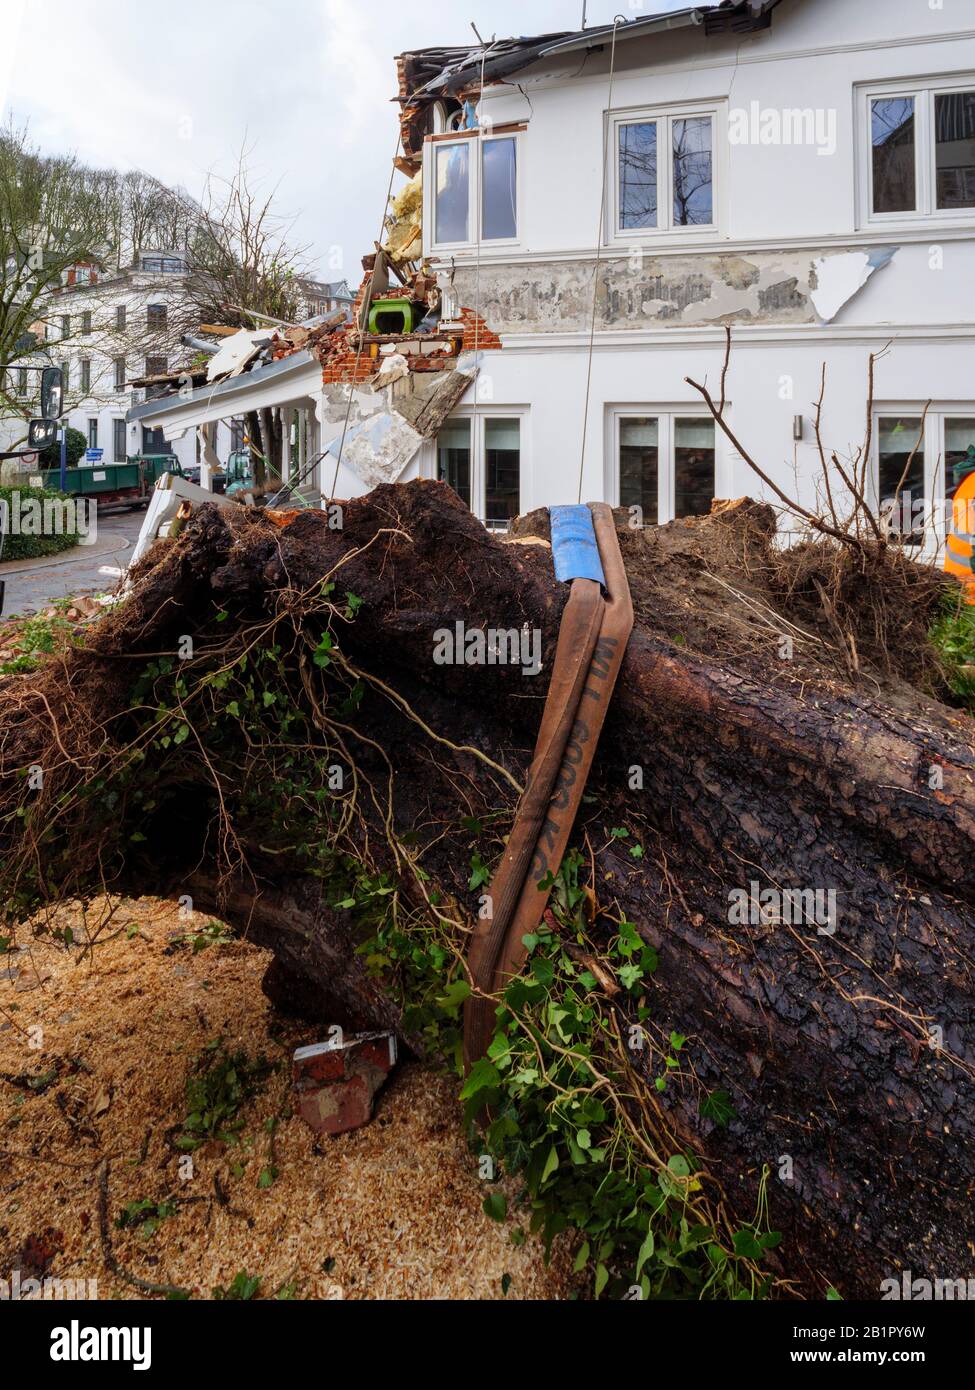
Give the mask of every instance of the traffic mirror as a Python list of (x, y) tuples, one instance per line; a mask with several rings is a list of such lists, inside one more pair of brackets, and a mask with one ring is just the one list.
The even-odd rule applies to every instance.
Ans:
[(63, 377), (62, 368), (51, 366), (43, 369), (41, 384), (41, 417), (46, 421), (55, 421), (61, 418), (63, 407)]
[(31, 449), (40, 452), (52, 446), (56, 440), (57, 432), (57, 423), (55, 419), (37, 418), (29, 421), (28, 434), (28, 444)]

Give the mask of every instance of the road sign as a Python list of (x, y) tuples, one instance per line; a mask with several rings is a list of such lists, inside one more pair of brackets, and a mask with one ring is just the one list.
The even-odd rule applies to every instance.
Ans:
[(104, 450), (101, 448), (87, 448), (85, 452), (85, 459), (87, 463), (96, 463), (102, 461)]

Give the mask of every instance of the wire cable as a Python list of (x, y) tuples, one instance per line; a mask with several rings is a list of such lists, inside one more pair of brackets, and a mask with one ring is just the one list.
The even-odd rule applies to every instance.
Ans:
[[(581, 505), (591, 385), (591, 377), (599, 281), (599, 272), (601, 261), (605, 222), (607, 158), (606, 153), (607, 142), (604, 134), (602, 157), (601, 189), (599, 219), (595, 252), (592, 301), (588, 347), (586, 380), (577, 499), (577, 503)], [(615, 71), (616, 42), (618, 26), (625, 21), (618, 15), (614, 20), (611, 50), (607, 107), (607, 112), (611, 114)]]

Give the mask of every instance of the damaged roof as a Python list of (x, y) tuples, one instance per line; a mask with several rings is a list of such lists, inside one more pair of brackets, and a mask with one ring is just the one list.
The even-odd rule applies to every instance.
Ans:
[[(463, 47), (433, 47), (404, 53), (398, 58), (406, 90), (400, 93), (401, 101), (455, 94), (480, 83), (483, 68), (484, 81), (499, 80), (543, 58), (569, 52), (600, 48), (613, 38), (614, 24), (594, 28), (499, 40), (488, 45), (486, 50), (479, 44)], [(700, 26), (705, 33), (744, 32), (769, 26), (772, 11), (782, 0), (721, 0), (721, 4), (692, 6), (685, 9), (643, 16), (616, 25), (616, 42), (678, 28)]]
[[(127, 421), (146, 421), (194, 405), (208, 405), (224, 396), (248, 392), (313, 365), (317, 366), (317, 360), (308, 349), (301, 349), (281, 358), (260, 364), (249, 371), (226, 377), (214, 383), (203, 382), (192, 390), (162, 396), (129, 409), (125, 417)], [(239, 401), (226, 408), (226, 414), (241, 414), (248, 406)]]

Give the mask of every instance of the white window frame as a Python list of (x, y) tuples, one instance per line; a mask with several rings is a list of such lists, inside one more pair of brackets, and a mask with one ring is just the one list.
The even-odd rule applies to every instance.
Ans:
[[(940, 402), (929, 406), (925, 420), (922, 450), (924, 463), (924, 498), (927, 505), (944, 503), (945, 422), (949, 418), (967, 417), (975, 421), (975, 401), (965, 402)], [(893, 416), (924, 418), (924, 401), (899, 402), (875, 403), (872, 414), (872, 437), (870, 480), (870, 502), (876, 512), (881, 502), (879, 485), (880, 419)], [(933, 524), (925, 526), (921, 546), (906, 546), (905, 553), (916, 559), (937, 559), (943, 551), (947, 522), (946, 507), (937, 504), (933, 510)]]
[[(127, 456), (127, 440), (128, 434), (124, 416), (113, 416), (111, 418), (111, 428), (113, 461), (125, 463)], [(117, 456), (117, 450), (116, 445), (118, 432), (117, 427), (120, 423), (123, 427), (122, 433), (123, 437), (123, 454), (121, 460)]]
[[(423, 170), (422, 174), (424, 193), (423, 234), (425, 254), (472, 251), (480, 245), (482, 253), (497, 248), (519, 248), (522, 244), (525, 174), (525, 130), (500, 128), (491, 132), (475, 130), (468, 133), (458, 132), (450, 138), (427, 138), (424, 143)], [(516, 235), (511, 238), (485, 238), (480, 236), (482, 212), (482, 173), (483, 145), (497, 140), (513, 140), (515, 144), (516, 174)], [(468, 145), (468, 240), (453, 242), (436, 241), (436, 167), (437, 151), (456, 145)]]
[[(637, 108), (616, 109), (606, 114), (607, 170), (606, 244), (625, 245), (664, 240), (683, 241), (696, 238), (711, 241), (720, 236), (724, 224), (724, 192), (726, 184), (727, 134), (727, 103), (718, 99), (680, 104), (667, 103)], [(673, 223), (673, 122), (680, 119), (711, 117), (712, 219), (710, 223), (682, 226)], [(622, 228), (619, 181), (619, 131), (623, 125), (657, 122), (657, 202), (658, 226), (651, 228)]]
[[(975, 208), (939, 209), (936, 204), (935, 96), (975, 90), (975, 73), (865, 84), (857, 88), (858, 157), (857, 176), (859, 227), (893, 227), (902, 228), (944, 226), (975, 223)], [(872, 100), (913, 97), (915, 105), (915, 172), (916, 210), (879, 213), (873, 211), (873, 168), (871, 134), (871, 106)]]
[[(612, 506), (620, 507), (620, 426), (622, 421), (631, 418), (655, 418), (658, 422), (658, 521), (644, 517), (644, 525), (663, 525), (675, 519), (675, 459), (674, 450), (675, 422), (676, 418), (713, 419), (709, 409), (693, 402), (685, 403), (674, 402), (658, 403), (641, 402), (608, 405), (606, 409), (606, 439), (604, 453), (604, 495)], [(715, 462), (714, 497), (728, 496), (725, 473), (725, 460), (721, 442), (722, 433), (715, 422)], [(731, 402), (726, 400), (725, 409), (730, 414)]]
[[(523, 405), (495, 405), (489, 407), (457, 407), (443, 423), (445, 427), (455, 422), (471, 422), (471, 490), (472, 512), (486, 527), (486, 422), (493, 419), (517, 419), (519, 423), (519, 498), (518, 513), (522, 514), (529, 509), (530, 479), (529, 429), (530, 407)], [(431, 440), (428, 461), (424, 473), (434, 481), (438, 476), (438, 436)], [(500, 529), (497, 523), (489, 529)]]

